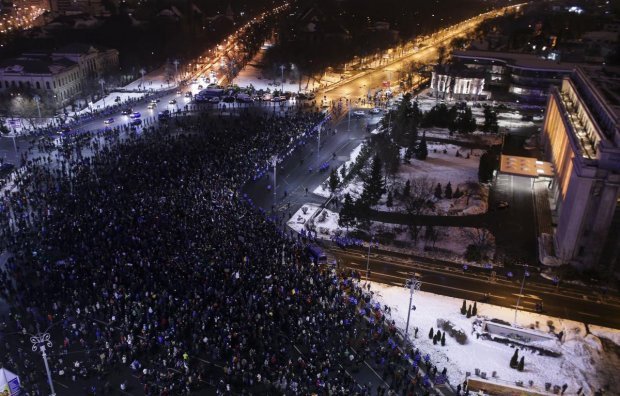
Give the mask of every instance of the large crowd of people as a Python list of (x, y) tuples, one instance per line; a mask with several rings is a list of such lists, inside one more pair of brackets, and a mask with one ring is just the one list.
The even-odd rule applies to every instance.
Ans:
[[(141, 385), (134, 394), (157, 395), (201, 394), (202, 389), (222, 394), (351, 395), (376, 393), (372, 386), (355, 381), (346, 367), (369, 358), (384, 369), (383, 376), (399, 394), (415, 394), (417, 388), (427, 392), (429, 378), (418, 374), (419, 352), (409, 351), (411, 357), (417, 356), (416, 365), (403, 372), (397, 364), (405, 358), (394, 345), (394, 327), (365, 296), (356, 273), (342, 273), (312, 265), (303, 255), (303, 239), (293, 238), (238, 192), (243, 184), (264, 170), (274, 154), (288, 152), (297, 140), (322, 120), (319, 113), (299, 112), (282, 116), (245, 112), (229, 117), (204, 114), (170, 120), (170, 125), (148, 126), (140, 132), (122, 128), (65, 137), (60, 146), (49, 141), (37, 144), (37, 158), (25, 158), (11, 188), (4, 188), (0, 208), (0, 244), (12, 254), (0, 274), (2, 298), (10, 303), (10, 311), (3, 317), (0, 353), (5, 366), (20, 374), (25, 395), (42, 395), (47, 392), (40, 358), (30, 351), (29, 335), (48, 330), (55, 345), (48, 352), (53, 377), (87, 383), (86, 394), (110, 394), (113, 378), (133, 375)], [(354, 345), (361, 354), (355, 357), (349, 348)], [(121, 377), (121, 389), (128, 387)]]

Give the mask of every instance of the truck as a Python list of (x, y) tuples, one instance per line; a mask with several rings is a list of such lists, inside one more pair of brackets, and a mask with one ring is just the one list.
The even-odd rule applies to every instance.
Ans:
[(306, 247), (306, 251), (308, 255), (312, 260), (315, 264), (327, 264), (327, 256), (323, 250), (319, 247), (315, 245), (309, 245)]

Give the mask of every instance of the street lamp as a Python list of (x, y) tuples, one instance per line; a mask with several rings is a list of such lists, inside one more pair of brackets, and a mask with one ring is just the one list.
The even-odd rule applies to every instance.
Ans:
[(526, 279), (526, 276), (529, 276), (529, 272), (527, 270), (527, 265), (523, 266), (525, 267), (521, 285), (519, 294), (517, 298), (517, 303), (516, 303), (514, 319), (513, 325), (515, 325), (516, 327), (517, 321), (517, 315), (519, 307), (520, 299), (523, 292), (525, 279)]
[(285, 67), (285, 65), (281, 65), (280, 67), (281, 71), (282, 88), (282, 94), (284, 91), (284, 79), (283, 74)]
[(141, 81), (141, 85), (145, 86), (144, 85), (144, 75), (146, 74), (146, 70), (143, 68), (141, 68), (139, 72), (140, 72), (142, 77)]
[(35, 352), (38, 350), (42, 355), (47, 375), (48, 382), (51, 390), (50, 396), (55, 396), (56, 394), (54, 388), (50, 370), (49, 368), (46, 351), (46, 347), (51, 348), (52, 344), (50, 340), (50, 334), (46, 332), (29, 337), (32, 344), (32, 351)]
[(39, 95), (34, 95), (33, 98), (37, 106), (38, 113), (38, 117), (41, 118), (41, 114), (39, 102), (40, 102), (41, 98)]
[(180, 63), (178, 59), (175, 59), (173, 62), (173, 63), (175, 66), (175, 82), (177, 77), (178, 71), (178, 66)]
[(370, 251), (374, 237), (371, 233), (370, 237), (368, 249), (367, 259), (366, 274), (366, 282), (370, 281), (369, 280), (369, 271), (370, 273), (369, 267), (369, 263)]
[(421, 282), (414, 277), (407, 280), (405, 284), (405, 287), (409, 288), (410, 292), (409, 306), (406, 325), (405, 334), (405, 339), (407, 339), (408, 335), (409, 324), (410, 320), (410, 316), (412, 308), (412, 301), (413, 295), (415, 291), (419, 291), (421, 287)]
[(102, 96), (103, 102), (103, 106), (105, 110), (106, 105), (105, 104), (105, 94), (104, 87), (105, 81), (102, 77), (99, 81), (99, 82), (101, 86)]
[(277, 167), (278, 159), (277, 155), (273, 155), (271, 159), (272, 164), (274, 173), (274, 184), (273, 188), (274, 192), (274, 208), (277, 202), (277, 183), (276, 185)]

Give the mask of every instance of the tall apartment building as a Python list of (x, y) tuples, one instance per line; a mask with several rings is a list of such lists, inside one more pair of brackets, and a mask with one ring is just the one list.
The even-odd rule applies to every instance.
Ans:
[(571, 263), (583, 268), (594, 267), (619, 271), (620, 250), (620, 70), (579, 67), (568, 77), (564, 79), (560, 87), (553, 87), (547, 103), (546, 117), (543, 129), (543, 139), (545, 152), (555, 167), (555, 176), (551, 186), (557, 220), (555, 235), (556, 256), (564, 263)]

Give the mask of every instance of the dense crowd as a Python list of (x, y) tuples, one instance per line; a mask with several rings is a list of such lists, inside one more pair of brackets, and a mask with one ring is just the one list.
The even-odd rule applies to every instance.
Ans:
[(53, 377), (86, 378), (88, 394), (109, 394), (111, 375), (122, 376), (133, 372), (143, 388), (135, 391), (147, 395), (184, 395), (208, 388), (220, 394), (370, 394), (369, 386), (355, 382), (340, 362), (356, 359), (347, 348), (354, 344), (361, 349), (360, 362), (369, 357), (385, 368), (384, 377), (405, 394), (412, 394), (416, 386), (428, 386), (429, 379), (399, 371), (392, 360), (400, 357), (393, 340), (394, 325), (385, 331), (385, 317), (364, 298), (357, 274), (344, 274), (311, 265), (303, 254), (303, 240), (292, 238), (238, 193), (240, 186), (262, 170), (274, 154), (289, 151), (296, 140), (322, 119), (318, 113), (297, 113), (279, 117), (246, 112), (233, 117), (203, 115), (175, 119), (167, 126), (148, 127), (139, 132), (121, 128), (67, 137), (60, 149), (50, 142), (37, 145), (38, 159), (25, 159), (13, 189), (4, 189), (0, 211), (1, 247), (13, 253), (0, 275), (3, 297), (12, 306), (2, 325), (0, 352), (5, 364), (21, 375), (27, 395), (46, 394), (39, 358), (31, 353), (27, 335), (49, 329), (55, 346), (49, 352)]

